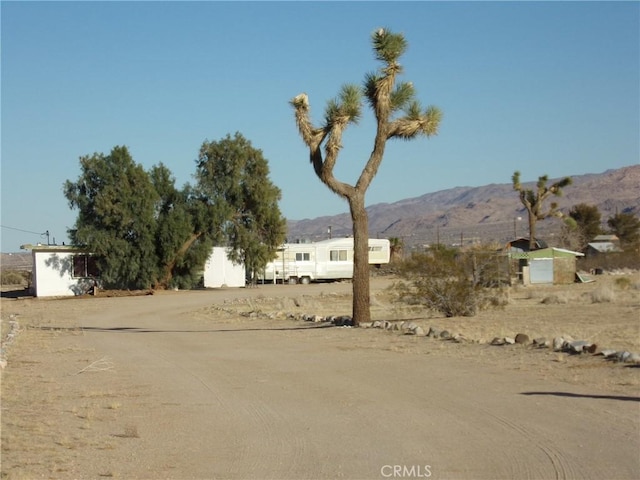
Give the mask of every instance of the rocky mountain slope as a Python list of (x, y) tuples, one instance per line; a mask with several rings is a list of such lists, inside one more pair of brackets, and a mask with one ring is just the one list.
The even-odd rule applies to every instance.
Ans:
[[(474, 241), (495, 241), (501, 242), (517, 236), (528, 236), (527, 214), (511, 184), (491, 184), (477, 187), (457, 187), (391, 203), (380, 203), (368, 207), (370, 230), (370, 236), (383, 238), (400, 237), (409, 245), (439, 242), (450, 243)], [(574, 183), (564, 189), (563, 196), (553, 198), (565, 214), (576, 204), (583, 203), (597, 206), (602, 214), (603, 223), (606, 227), (606, 220), (617, 212), (630, 212), (640, 215), (640, 164), (593, 174), (571, 176)], [(327, 239), (329, 225), (333, 236), (343, 236), (352, 234), (351, 221), (348, 213), (343, 214), (288, 222), (288, 241)], [(562, 223), (556, 219), (547, 219), (538, 223), (539, 234), (554, 237), (560, 230)], [(534, 188), (535, 182), (524, 183), (526, 188)]]

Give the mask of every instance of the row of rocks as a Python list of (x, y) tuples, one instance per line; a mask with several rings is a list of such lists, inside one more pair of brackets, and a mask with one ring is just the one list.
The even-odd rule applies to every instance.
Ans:
[[(551, 340), (542, 337), (531, 340), (527, 334), (519, 333), (513, 337), (496, 337), (488, 344), (496, 346), (515, 345), (531, 346), (535, 348), (552, 348), (557, 352), (564, 352), (570, 354), (592, 354), (601, 355), (606, 359), (618, 362), (640, 365), (640, 354), (627, 351), (619, 351), (611, 349), (599, 349), (597, 344), (584, 340), (575, 340), (568, 335), (556, 337)], [(364, 323), (359, 324), (360, 328), (371, 328), (392, 331), (396, 331), (405, 335), (412, 335), (422, 337), (429, 337), (444, 340), (449, 340), (457, 343), (474, 342), (460, 333), (453, 334), (449, 331), (432, 326), (427, 330), (411, 321), (392, 322), (384, 320)], [(350, 327), (354, 325), (351, 316), (326, 316), (302, 314), (303, 315), (289, 315), (290, 318), (316, 323), (327, 322), (337, 326)]]
[(12, 314), (8, 323), (9, 327), (9, 330), (6, 335), (5, 338), (1, 339), (0, 352), (0, 369), (4, 369), (7, 364), (7, 351), (8, 347), (12, 344), (18, 334), (20, 330), (19, 323), (16, 318), (16, 316)]

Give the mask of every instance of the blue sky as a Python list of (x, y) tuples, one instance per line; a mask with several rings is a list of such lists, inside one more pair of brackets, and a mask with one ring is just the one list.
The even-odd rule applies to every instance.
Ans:
[[(97, 152), (108, 153), (114, 145), (127, 145), (135, 160), (146, 167), (162, 162), (172, 170), (179, 185), (191, 181), (199, 148), (204, 140), (216, 140), (240, 131), (269, 161), (272, 181), (282, 190), (281, 210), (287, 218), (295, 220), (348, 212), (347, 204), (333, 194), (314, 176), (305, 146), (297, 134), (289, 99), (303, 91), (309, 95), (314, 120), (321, 121), (326, 101), (336, 96), (343, 83), (361, 83), (365, 74), (379, 68), (371, 51), (370, 33), (382, 26), (404, 34), (410, 47), (401, 61), (405, 70), (402, 80), (412, 81), (423, 105), (435, 104), (445, 112), (438, 137), (389, 142), (383, 163), (367, 195), (367, 205), (391, 202), (449, 188), (510, 182), (512, 171), (519, 169), (525, 182), (545, 173), (553, 177), (601, 172), (638, 163), (640, 156), (640, 2), (6, 2), (1, 2), (1, 251), (18, 251), (20, 244), (44, 241), (38, 233), (48, 230), (58, 243), (68, 241), (67, 230), (77, 218), (62, 194), (62, 183), (79, 177), (79, 157)], [(354, 183), (371, 152), (374, 123), (367, 109), (361, 123), (348, 129), (335, 174), (347, 183)]]

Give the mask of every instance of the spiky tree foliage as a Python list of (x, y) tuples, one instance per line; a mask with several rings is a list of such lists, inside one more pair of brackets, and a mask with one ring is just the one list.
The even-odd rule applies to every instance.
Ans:
[(196, 174), (198, 194), (212, 205), (217, 205), (217, 214), (221, 221), (221, 231), (230, 249), (229, 257), (234, 261), (243, 263), (251, 275), (264, 269), (266, 263), (274, 258), (276, 248), (284, 242), (286, 222), (279, 209), (278, 203), (282, 193), (269, 179), (269, 169), (268, 164), (261, 151), (252, 147), (251, 143), (237, 132), (233, 138), (229, 135), (217, 142), (204, 142), (200, 150)]
[[(436, 135), (442, 114), (435, 106), (422, 109), (415, 97), (415, 90), (410, 82), (396, 82), (396, 78), (403, 70), (398, 61), (408, 47), (404, 36), (384, 29), (379, 29), (373, 33), (371, 38), (375, 57), (383, 64), (378, 71), (365, 76), (364, 86), (344, 85), (337, 97), (327, 103), (323, 123), (317, 126), (311, 122), (308, 96), (304, 92), (291, 100), (299, 133), (310, 151), (310, 161), (318, 178), (332, 191), (347, 200), (353, 224), (354, 242), (353, 311), (353, 320), (356, 325), (370, 320), (370, 290), (368, 260), (368, 217), (365, 208), (365, 194), (377, 172), (383, 158), (387, 140), (398, 138), (408, 140), (423, 135), (429, 136)], [(372, 151), (355, 185), (339, 181), (333, 172), (342, 144), (342, 135), (348, 125), (357, 123), (361, 116), (363, 94), (374, 113), (377, 125)]]
[(117, 145), (108, 155), (98, 153), (80, 158), (81, 174), (76, 182), (65, 181), (64, 192), (71, 208), (78, 208), (78, 215), (74, 228), (68, 231), (73, 243), (86, 246), (88, 250), (97, 255), (101, 278), (106, 287), (125, 288), (150, 288), (156, 282), (158, 271), (155, 248), (155, 207), (158, 196), (147, 174), (142, 167), (134, 162), (126, 147)]
[(518, 192), (520, 200), (528, 212), (530, 250), (534, 250), (536, 243), (536, 222), (552, 216), (560, 216), (561, 214), (557, 209), (558, 206), (556, 202), (552, 202), (547, 210), (544, 210), (544, 202), (551, 196), (561, 196), (563, 187), (564, 188), (572, 183), (572, 179), (568, 177), (554, 183), (550, 186), (547, 186), (549, 179), (547, 175), (540, 176), (536, 184), (536, 190), (532, 189), (524, 188), (520, 181), (520, 171), (515, 171), (512, 178), (513, 189)]

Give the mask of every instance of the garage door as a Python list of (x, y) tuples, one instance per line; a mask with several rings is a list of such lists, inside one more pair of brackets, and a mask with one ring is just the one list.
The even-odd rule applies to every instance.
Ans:
[(530, 268), (530, 280), (531, 284), (553, 284), (553, 258), (543, 258), (541, 259), (531, 259), (529, 264)]

